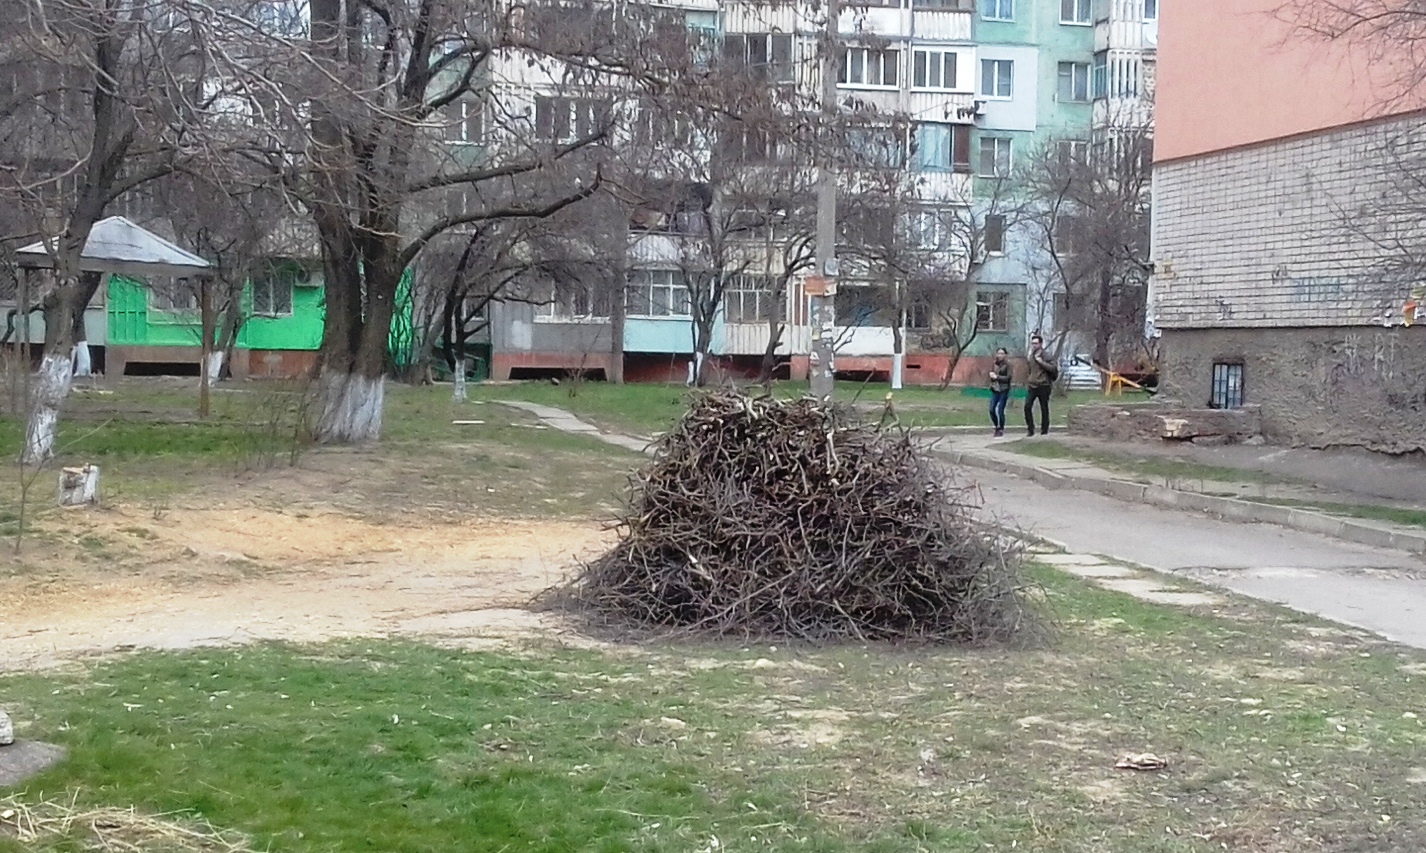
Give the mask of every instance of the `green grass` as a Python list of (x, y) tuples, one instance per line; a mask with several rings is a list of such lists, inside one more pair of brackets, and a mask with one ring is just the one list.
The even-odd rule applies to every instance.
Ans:
[[(620, 386), (597, 382), (563, 383), (557, 386), (548, 382), (526, 382), (511, 384), (470, 385), (471, 399), (486, 402), (520, 400), (564, 409), (603, 427), (646, 435), (667, 430), (680, 418), (693, 391), (681, 385), (659, 384), (631, 384)], [(906, 426), (931, 428), (988, 425), (987, 399), (962, 393), (961, 388), (907, 387), (893, 393), (886, 383), (838, 382), (835, 399), (858, 406), (873, 418), (879, 418), (887, 395), (891, 392), (900, 421)], [(1097, 398), (1096, 392), (1075, 392), (1052, 400), (1052, 422), (1064, 425), (1069, 407)], [(772, 393), (787, 398), (804, 396), (809, 389), (806, 382), (777, 382)]]
[(1373, 505), (1344, 504), (1340, 503), (1265, 497), (1248, 497), (1244, 499), (1266, 504), (1315, 510), (1330, 514), (1407, 526), (1426, 527), (1426, 511), (1405, 508)]
[[(1062, 629), (1051, 647), (1027, 651), (846, 646), (822, 648), (681, 644), (594, 651), (529, 649), (521, 653), (473, 653), (389, 640), (135, 655), (76, 672), (0, 677), (0, 693), (29, 736), (65, 744), (71, 759), (24, 786), (23, 800), (76, 797), (79, 807), (104, 805), (193, 814), (252, 836), (254, 848), (281, 851), (859, 851), (1103, 851), (1107, 853), (1204, 853), (1222, 850), (1426, 850), (1426, 800), (1409, 780), (1426, 748), (1426, 666), (1419, 655), (1371, 643), (1276, 609), (1231, 604), (1219, 615), (1196, 615), (1097, 590), (1053, 571), (1041, 573)], [(1136, 774), (1111, 769), (1118, 753), (1152, 750), (1172, 762), (1167, 772)], [(0, 833), (2, 853), (48, 853), (76, 849), (79, 838), (22, 844)]]
[(1059, 442), (1022, 439), (997, 446), (1001, 449), (1036, 458), (1069, 460), (1088, 463), (1112, 471), (1136, 477), (1170, 480), (1189, 480), (1234, 483), (1277, 483), (1290, 482), (1280, 477), (1242, 469), (1136, 455), (1131, 452), (1111, 452), (1086, 448)]

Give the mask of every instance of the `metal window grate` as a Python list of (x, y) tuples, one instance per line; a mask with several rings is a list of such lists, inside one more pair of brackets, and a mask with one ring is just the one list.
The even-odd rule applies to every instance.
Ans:
[(1215, 363), (1213, 367), (1211, 407), (1222, 409), (1234, 409), (1243, 406), (1243, 388), (1244, 368), (1243, 364), (1225, 363)]

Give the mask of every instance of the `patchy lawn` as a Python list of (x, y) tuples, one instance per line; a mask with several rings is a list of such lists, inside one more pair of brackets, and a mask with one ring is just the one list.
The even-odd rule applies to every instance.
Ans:
[(996, 445), (998, 449), (1038, 458), (1076, 460), (1132, 477), (1169, 480), (1232, 483), (1267, 484), (1292, 482), (1282, 478), (1260, 472), (1222, 466), (1215, 466), (1134, 453), (1129, 447), (1121, 451), (1105, 451), (1062, 442), (1033, 439), (1023, 439)]
[[(679, 644), (578, 651), (534, 646), (517, 653), (473, 652), (377, 640), (132, 656), (71, 673), (6, 677), (0, 688), (28, 736), (64, 743), (72, 757), (16, 794), (21, 803), (52, 799), (198, 817), (248, 836), (256, 849), (303, 851), (569, 850), (1066, 851), (1400, 851), (1426, 849), (1426, 797), (1422, 797), (1426, 664), (1420, 656), (1272, 608), (1242, 603), (1208, 614), (1144, 604), (1046, 570), (1041, 573), (1062, 628), (1050, 647), (1030, 651), (874, 647), (800, 648)], [(72, 850), (89, 829), (75, 824), (68, 835), (23, 843), (0, 834), (3, 853)], [(1113, 770), (1117, 755), (1142, 750), (1168, 758), (1166, 772)]]
[[(521, 400), (566, 409), (604, 428), (646, 435), (666, 430), (683, 414), (689, 395), (697, 392), (676, 384), (631, 384), (619, 386), (599, 382), (553, 383), (545, 381), (526, 382), (471, 385), (470, 396), (477, 401)], [(893, 392), (886, 383), (839, 382), (836, 387), (836, 399), (856, 406), (875, 420), (880, 419), (889, 393), (901, 424), (910, 427), (988, 426), (988, 398), (955, 386), (944, 391), (933, 387), (908, 387)], [(1096, 392), (1071, 392), (1052, 401), (1052, 422), (1064, 425), (1069, 407), (1098, 398)], [(807, 383), (779, 382), (773, 385), (773, 394), (792, 398), (807, 394)], [(1011, 414), (1021, 401), (1012, 401)]]

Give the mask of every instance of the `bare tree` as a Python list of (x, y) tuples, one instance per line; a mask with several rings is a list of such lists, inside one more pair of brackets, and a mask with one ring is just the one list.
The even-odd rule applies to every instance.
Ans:
[(1117, 353), (1142, 341), (1148, 278), (1151, 268), (1149, 250), (1150, 185), (1152, 154), (1152, 130), (1139, 124), (1110, 124), (1089, 144), (1051, 144), (1039, 152), (1026, 173), (1027, 194), (1033, 200), (1028, 217), (1050, 266), (1049, 271), (1055, 289), (1064, 294), (1065, 317), (1059, 318), (1063, 333), (1078, 333), (1089, 337), (1095, 362), (1108, 369)]
[(233, 30), (215, 25), (218, 20), (243, 21), (238, 6), (225, 9), (175, 0), (158, 4), (135, 0), (11, 0), (6, 5), (7, 28), (0, 38), (5, 97), (0, 103), (0, 202), (18, 212), (18, 232), (43, 238), (55, 271), (35, 297), (46, 323), (44, 354), (32, 397), (23, 456), (33, 463), (51, 457), (60, 409), (69, 389), (75, 351), (83, 335), (83, 313), (102, 281), (100, 273), (82, 269), (80, 258), (94, 224), (122, 197), (183, 167), (196, 174), (220, 169), (244, 134), (213, 120), (225, 108), (209, 85), (217, 56), (231, 56)]

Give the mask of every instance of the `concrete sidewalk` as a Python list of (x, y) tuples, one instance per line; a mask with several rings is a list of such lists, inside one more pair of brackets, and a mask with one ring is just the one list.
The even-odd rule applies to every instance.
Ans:
[[(1310, 509), (1276, 505), (1203, 493), (1174, 483), (1148, 484), (1079, 460), (1031, 457), (996, 447), (1004, 442), (983, 433), (957, 432), (928, 437), (928, 448), (954, 464), (1013, 475), (1033, 481), (1049, 489), (1073, 489), (1100, 494), (1126, 502), (1202, 512), (1235, 521), (1274, 524), (1306, 532), (1321, 534), (1350, 542), (1426, 555), (1426, 529), (1379, 521), (1340, 517)], [(1036, 442), (1055, 439), (1036, 437)], [(1245, 482), (1253, 478), (1245, 474)]]
[(652, 452), (650, 441), (619, 433), (608, 432), (581, 420), (566, 410), (534, 403), (520, 401), (498, 400), (494, 403), (532, 413), (550, 427), (568, 433), (582, 435), (638, 453), (648, 454)]

